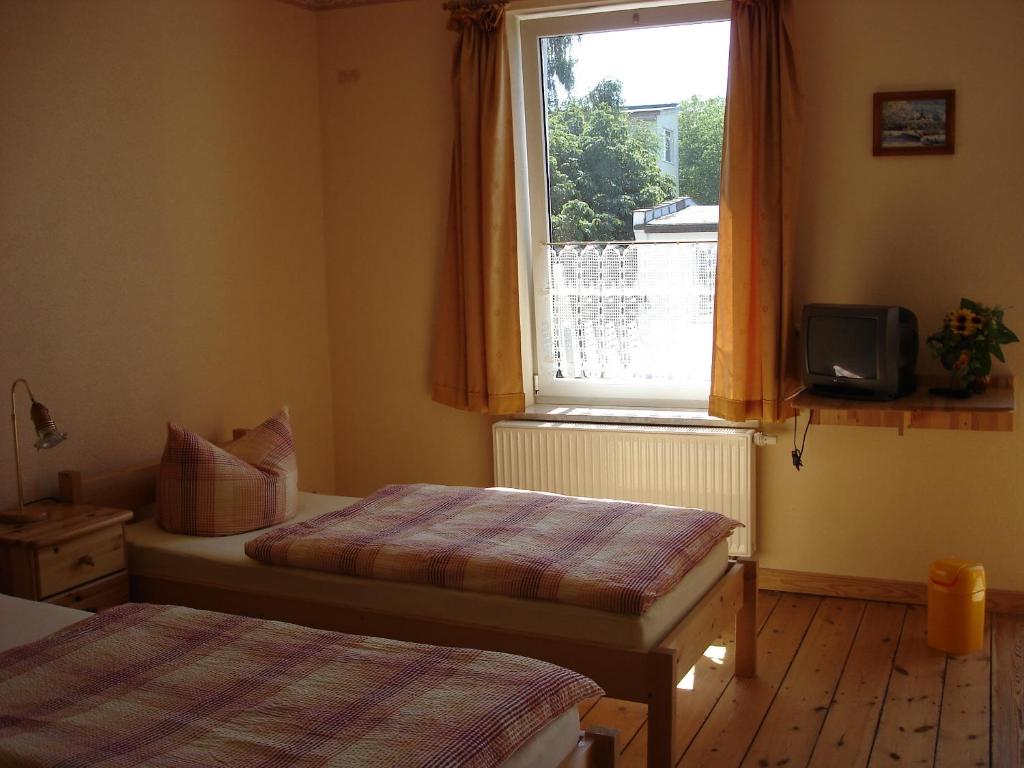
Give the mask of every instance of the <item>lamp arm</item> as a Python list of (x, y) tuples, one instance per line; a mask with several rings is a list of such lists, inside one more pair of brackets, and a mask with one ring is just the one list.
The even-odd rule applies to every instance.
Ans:
[(35, 402), (37, 397), (32, 392), (32, 387), (30, 387), (28, 382), (24, 379), (14, 379), (14, 383), (10, 385), (10, 408), (12, 412), (14, 409), (14, 390), (18, 384), (25, 384), (25, 389), (29, 394), (29, 399)]
[(16, 412), (16, 389), (18, 384), (22, 383), (27, 391), (31, 400), (35, 402), (34, 397), (27, 381), (22, 378), (18, 378), (12, 383), (10, 391), (12, 431), (13, 438), (18, 498), (18, 507), (19, 511), (24, 511), (24, 498), (23, 483), (20, 460), (20, 451), (18, 427)]

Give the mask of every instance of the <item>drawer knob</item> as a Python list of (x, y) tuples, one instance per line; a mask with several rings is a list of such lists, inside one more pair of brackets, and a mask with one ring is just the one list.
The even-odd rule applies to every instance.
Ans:
[(92, 556), (88, 554), (81, 557), (78, 561), (79, 565), (88, 566), (94, 566), (95, 562)]

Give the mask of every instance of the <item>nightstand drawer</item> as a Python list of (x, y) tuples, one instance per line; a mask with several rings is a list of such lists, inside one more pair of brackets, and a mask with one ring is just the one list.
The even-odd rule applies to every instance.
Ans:
[(39, 593), (41, 598), (48, 597), (125, 568), (124, 539), (121, 525), (114, 525), (62, 543), (39, 548), (36, 553)]
[(122, 571), (48, 598), (46, 602), (58, 605), (89, 611), (96, 611), (120, 605), (129, 601), (129, 582), (127, 574)]

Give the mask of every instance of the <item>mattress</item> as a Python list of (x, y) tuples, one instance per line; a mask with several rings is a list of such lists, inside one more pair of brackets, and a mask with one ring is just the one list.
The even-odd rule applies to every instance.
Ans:
[[(45, 603), (35, 602), (0, 594), (0, 652), (44, 637), (64, 627), (92, 617), (91, 613)], [(577, 709), (572, 707), (542, 729), (502, 764), (502, 768), (555, 768), (575, 745), (579, 734), (579, 718)]]
[[(244, 543), (264, 533), (266, 529), (226, 537), (196, 537), (167, 533), (151, 520), (126, 526), (128, 572), (132, 575), (294, 599), (352, 610), (363, 610), (428, 619), (442, 616), (448, 621), (490, 628), (519, 631), (622, 648), (648, 650), (656, 645), (722, 576), (728, 568), (728, 543), (721, 542), (674, 587), (639, 617), (585, 607), (449, 589), (419, 584), (376, 580), (263, 564), (244, 555)], [(342, 508), (358, 499), (301, 492), (298, 515), (283, 524), (288, 525)]]
[(0, 651), (40, 639), (66, 626), (91, 617), (91, 613), (52, 604), (31, 601), (0, 594)]
[(638, 616), (675, 585), (740, 523), (718, 513), (663, 505), (589, 498), (509, 488), (485, 488), (418, 483), (389, 485), (338, 511), (290, 525), (273, 527), (244, 546), (247, 556), (264, 563), (377, 580), (398, 581), (532, 600), (540, 600)]

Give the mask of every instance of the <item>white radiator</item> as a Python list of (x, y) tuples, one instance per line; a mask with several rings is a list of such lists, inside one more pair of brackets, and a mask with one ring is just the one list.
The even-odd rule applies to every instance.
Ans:
[(737, 429), (520, 421), (500, 421), (493, 425), (495, 485), (589, 497), (655, 503), (713, 510), (745, 524), (730, 537), (730, 554), (752, 556), (755, 549), (755, 470), (753, 430)]

